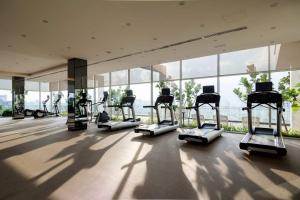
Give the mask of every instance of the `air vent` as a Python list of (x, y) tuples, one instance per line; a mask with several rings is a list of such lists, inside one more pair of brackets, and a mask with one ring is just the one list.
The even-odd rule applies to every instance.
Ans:
[(222, 35), (234, 32), (243, 31), (241, 30), (245, 30), (248, 28), (245, 26), (243, 27), (241, 27), (237, 28), (224, 31), (211, 34), (204, 36), (204, 38), (209, 38)]
[[(201, 40), (213, 37), (231, 33), (234, 32), (243, 31), (241, 30), (245, 30), (248, 28), (245, 26), (241, 27), (239, 27), (237, 28), (224, 31), (210, 34), (205, 36), (202, 36), (195, 38), (183, 41), (170, 44), (156, 48), (138, 52), (136, 52), (129, 54), (113, 58), (100, 61), (93, 63), (92, 63), (89, 65), (93, 65), (106, 62), (115, 60), (128, 57), (133, 56), (144, 53), (155, 52), (153, 51), (161, 50), (176, 46)], [(224, 46), (219, 46), (221, 47), (216, 47), (219, 48)]]

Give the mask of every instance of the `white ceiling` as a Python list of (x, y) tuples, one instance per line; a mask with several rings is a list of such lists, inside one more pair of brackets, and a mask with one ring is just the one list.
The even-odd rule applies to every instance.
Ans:
[[(184, 5), (177, 1), (133, 1), (65, 0), (50, 0), (46, 1), (34, 0), (10, 0), (0, 2), (0, 75), (17, 74), (32, 77), (38, 76), (43, 79), (66, 79), (66, 72), (45, 77), (40, 76), (50, 69), (60, 71), (65, 68), (68, 59), (75, 57), (87, 59), (89, 64), (89, 74), (95, 74), (125, 68), (143, 66), (171, 61), (208, 55), (223, 52), (267, 45), (272, 42), (281, 43), (300, 40), (300, 0), (288, 0), (284, 1), (276, 0), (210, 0), (186, 1)], [(218, 36), (177, 45), (162, 49), (108, 61), (107, 60), (120, 57), (138, 52), (142, 52), (172, 44), (244, 26), (248, 29)]]

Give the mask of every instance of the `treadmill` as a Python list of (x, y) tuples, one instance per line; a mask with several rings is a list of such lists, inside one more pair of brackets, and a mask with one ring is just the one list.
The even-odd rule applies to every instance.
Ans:
[[(123, 120), (121, 121), (113, 121), (109, 120), (109, 117), (103, 120), (102, 117), (97, 117), (97, 122), (98, 128), (105, 128), (108, 130), (116, 130), (134, 127), (135, 127), (142, 123), (141, 122), (139, 118), (137, 119), (136, 119), (133, 105), (136, 98), (135, 94), (134, 96), (132, 90), (126, 90), (125, 94), (126, 95), (122, 97), (120, 104), (116, 105), (108, 105), (108, 107), (112, 107), (121, 109)], [(131, 111), (132, 114), (132, 118), (126, 118), (124, 108), (127, 108), (125, 107), (129, 108), (129, 112)], [(100, 112), (98, 116), (101, 116)]]
[[(249, 131), (246, 135), (242, 140), (239, 145), (240, 149), (251, 151), (255, 151), (269, 153), (274, 153), (280, 155), (286, 155), (287, 151), (284, 144), (283, 139), (281, 135), (281, 125), (282, 113), (284, 110), (282, 105), (283, 101), (282, 99), (282, 95), (276, 91), (272, 91), (272, 82), (264, 82), (260, 83), (256, 83), (256, 90), (248, 95), (247, 100), (247, 107), (243, 108), (243, 110), (247, 110), (248, 114), (248, 127)], [(261, 105), (265, 105), (277, 111), (277, 125), (276, 129), (270, 128), (255, 127), (253, 131), (252, 122), (252, 109)]]
[[(190, 142), (195, 142), (208, 143), (212, 141), (221, 135), (224, 130), (220, 125), (219, 107), (220, 99), (220, 95), (214, 91), (214, 86), (203, 86), (203, 93), (197, 96), (195, 104), (195, 106), (185, 108), (188, 109), (194, 109), (196, 112), (197, 119), (197, 123), (198, 127), (193, 129), (187, 130), (180, 134), (179, 133), (178, 139), (180, 140), (184, 140)], [(216, 111), (216, 119), (217, 123), (205, 123), (201, 124), (200, 117), (200, 113), (199, 108), (204, 105), (209, 105), (212, 109)]]
[[(174, 120), (174, 114), (172, 105), (174, 100), (174, 96), (170, 95), (170, 89), (168, 88), (163, 88), (160, 96), (157, 97), (156, 101), (154, 106), (142, 106), (145, 108), (151, 108), (155, 109), (157, 115), (157, 119), (158, 123), (157, 124), (147, 125), (145, 124), (141, 125), (137, 128), (135, 128), (135, 133), (142, 133), (152, 135), (157, 135), (165, 133), (176, 130), (179, 126), (178, 122)], [(168, 109), (170, 111), (171, 119), (172, 120), (166, 120), (160, 121), (159, 108), (160, 105), (164, 105), (160, 108)]]

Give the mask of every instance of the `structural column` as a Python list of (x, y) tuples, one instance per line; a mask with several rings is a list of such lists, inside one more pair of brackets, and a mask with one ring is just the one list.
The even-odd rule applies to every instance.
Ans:
[(80, 112), (79, 108), (80, 107), (76, 106), (80, 98), (82, 93), (87, 93), (87, 60), (86, 60), (75, 58), (68, 60), (68, 124), (68, 130), (74, 130), (85, 129), (88, 127), (82, 125), (78, 119), (76, 118)]
[(15, 119), (24, 119), (24, 114), (25, 98), (24, 91), (25, 85), (25, 81), (24, 77), (12, 77), (12, 118)]

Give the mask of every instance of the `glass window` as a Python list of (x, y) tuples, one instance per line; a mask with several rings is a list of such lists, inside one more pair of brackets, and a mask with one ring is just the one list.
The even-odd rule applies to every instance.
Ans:
[[(154, 104), (158, 96), (160, 95), (161, 91), (162, 88), (166, 87), (170, 88), (172, 96), (173, 94), (174, 96), (174, 103), (173, 103), (175, 111), (175, 120), (179, 121), (179, 108), (180, 102), (179, 85), (179, 81), (162, 81), (158, 82), (153, 82), (153, 104)], [(166, 118), (170, 118), (169, 112), (165, 112), (164, 109), (159, 109), (160, 113), (161, 120), (165, 119)], [(154, 121), (156, 121), (156, 115), (154, 110)]]
[[(121, 99), (124, 94), (125, 90), (129, 88), (128, 87), (127, 85), (123, 85), (121, 86), (115, 86), (111, 87), (110, 99), (111, 103), (110, 103), (111, 105), (118, 104), (120, 103)], [(112, 115), (114, 120), (118, 119), (118, 120), (122, 119), (122, 117), (121, 110), (117, 108), (112, 108)], [(126, 109), (125, 110), (126, 112)]]
[(213, 56), (209, 56), (191, 59), (182, 61), (182, 77), (183, 79), (190, 78), (196, 78), (212, 76), (216, 76), (217, 74), (217, 55), (211, 55)]
[[(196, 123), (196, 112), (193, 110), (185, 110), (184, 108), (188, 106), (194, 106), (197, 95), (201, 94), (203, 86), (213, 85), (215, 88), (215, 92), (217, 92), (217, 78), (205, 78), (201, 79), (191, 79), (182, 81), (182, 89), (183, 93), (182, 96), (183, 110), (185, 125), (189, 122), (191, 123), (191, 121), (188, 120), (192, 118), (192, 122), (195, 125)], [(200, 111), (201, 119), (203, 119), (207, 120), (207, 122), (213, 120), (215, 115), (215, 111), (211, 109), (211, 107), (207, 105), (204, 105), (200, 107)], [(200, 122), (203, 123), (204, 121)]]
[(145, 108), (142, 107), (146, 105), (151, 105), (151, 84), (149, 83), (143, 83), (141, 84), (134, 84), (130, 85), (130, 87), (133, 91), (133, 94), (136, 95), (136, 99), (134, 104), (135, 114), (136, 112), (136, 117), (140, 117), (141, 118), (143, 122), (151, 122), (148, 120), (150, 120), (149, 116), (151, 116), (151, 109)]
[(175, 62), (165, 63), (153, 66), (153, 79), (154, 81), (171, 80), (176, 80), (180, 78), (180, 62), (178, 61)]
[(26, 91), (25, 94), (25, 109), (39, 109), (39, 92), (37, 91)]
[(30, 91), (39, 91), (39, 82), (31, 81), (27, 81), (26, 79), (25, 84), (25, 90)]
[[(250, 75), (237, 75), (235, 76), (228, 76), (220, 77), (220, 93), (221, 97), (220, 106), (220, 115), (224, 116), (228, 119), (229, 125), (236, 126), (242, 126), (247, 128), (247, 112), (241, 109), (246, 106), (247, 98), (248, 93), (254, 90), (255, 84), (250, 82)], [(267, 107), (258, 106), (260, 107), (255, 108), (252, 113), (253, 119), (257, 125), (262, 126), (268, 126), (269, 118), (269, 112)], [(243, 82), (247, 79), (251, 86), (252, 87), (247, 88)], [(264, 73), (261, 73), (257, 75), (257, 79), (258, 77)]]
[[(280, 92), (281, 93), (286, 93), (283, 91), (286, 91), (291, 87), (290, 82), (290, 72), (286, 71), (282, 72), (272, 72), (271, 75), (271, 80), (273, 83), (273, 89)], [(283, 112), (283, 116), (287, 125), (290, 125), (291, 121), (290, 117), (291, 115), (292, 110), (291, 109), (291, 102), (289, 102), (285, 96), (287, 95), (283, 95), (283, 101), (284, 99), (283, 105), (285, 109), (285, 112)], [(276, 119), (277, 119), (276, 115), (277, 115), (275, 110), (272, 109), (271, 120), (272, 123), (276, 123)], [(281, 87), (283, 86), (284, 88)]]
[(223, 75), (230, 75), (248, 73), (248, 71), (267, 71), (268, 69), (268, 47), (262, 47), (258, 48), (244, 50), (225, 53), (220, 55), (220, 74)]
[(40, 84), (41, 88), (41, 91), (44, 92), (49, 92), (50, 91), (49, 82), (40, 82), (41, 86)]
[(138, 68), (130, 69), (130, 82), (131, 84), (140, 83), (147, 83), (151, 82), (151, 68), (149, 67), (140, 67), (142, 68)]
[(0, 79), (0, 89), (3, 90), (12, 90), (12, 80), (10, 79)]
[(279, 70), (278, 65), (278, 59), (280, 51), (280, 49), (281, 45), (279, 44), (275, 45), (271, 45), (270, 48), (270, 66), (271, 70)]
[(66, 90), (62, 90), (64, 91), (60, 91), (59, 94), (61, 95), (61, 99), (59, 104), (58, 104), (60, 109), (60, 113), (65, 116), (66, 114), (67, 116), (68, 106), (68, 91)]
[(111, 72), (111, 80), (112, 78), (111, 82), (112, 86), (123, 85), (127, 85), (128, 83), (128, 70), (121, 70), (119, 71)]
[(242, 117), (246, 117), (248, 112), (242, 111), (242, 108), (246, 106), (246, 100), (245, 98), (241, 98), (234, 92), (238, 87), (244, 94), (245, 92), (245, 88), (241, 86), (240, 87), (240, 82), (241, 78), (246, 78), (249, 76), (245, 75), (241, 76), (239, 75), (235, 75), (237, 76), (228, 76), (220, 77), (220, 93), (221, 97), (220, 102), (220, 115), (226, 116), (230, 122), (234, 124), (231, 125), (241, 125)]
[[(2, 106), (2, 110), (7, 109), (11, 109), (12, 107), (12, 94), (11, 90), (0, 90), (0, 105)], [(1, 115), (1, 110), (0, 113)]]

